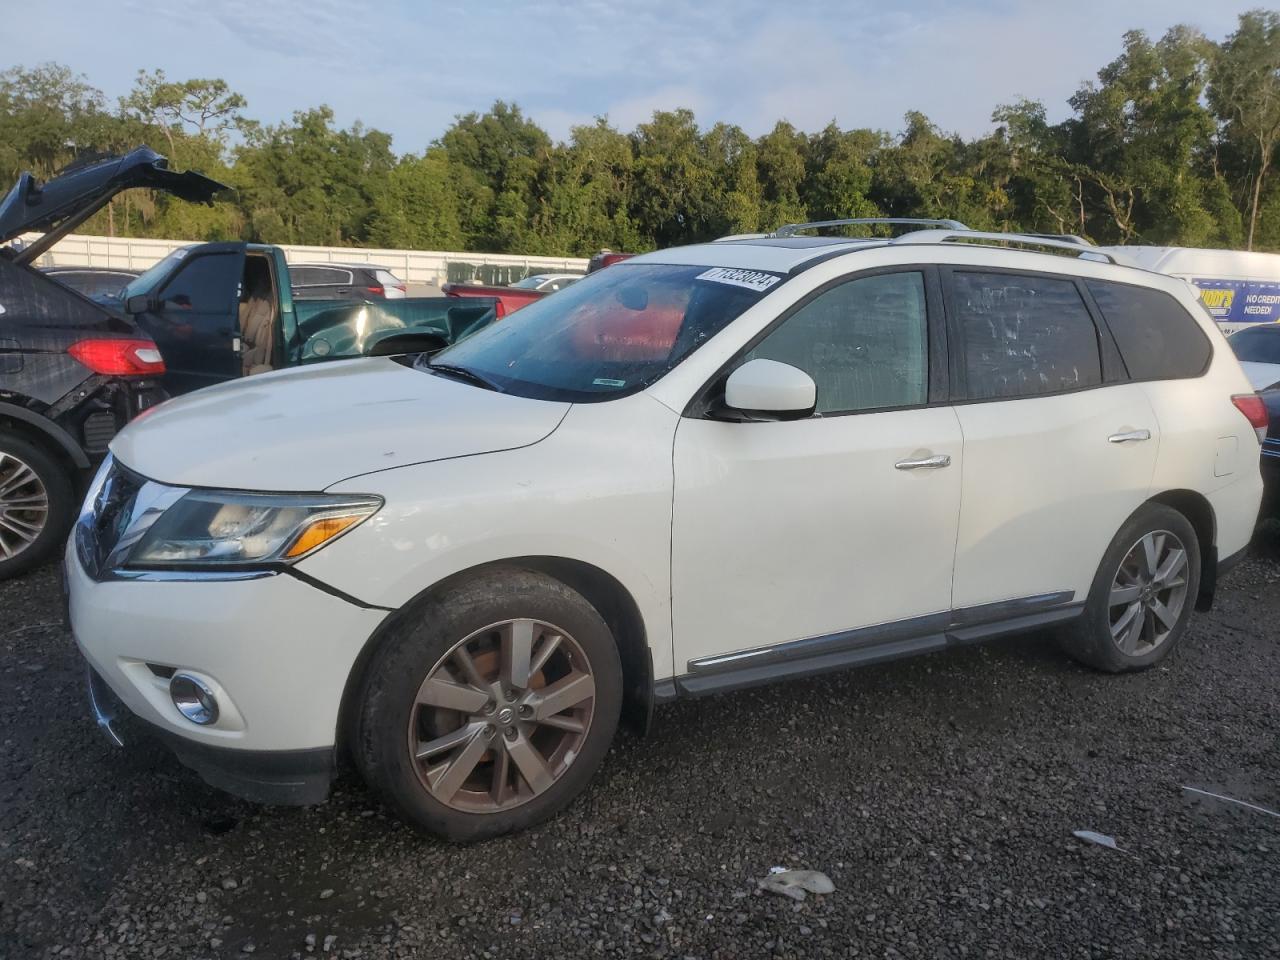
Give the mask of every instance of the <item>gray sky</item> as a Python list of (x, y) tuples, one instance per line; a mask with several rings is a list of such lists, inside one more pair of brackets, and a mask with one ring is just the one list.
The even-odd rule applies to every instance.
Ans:
[(658, 109), (690, 106), (704, 127), (723, 119), (760, 135), (782, 117), (809, 131), (834, 118), (844, 127), (868, 126), (898, 132), (907, 109), (921, 109), (943, 129), (971, 136), (988, 130), (992, 108), (1021, 96), (1044, 100), (1054, 121), (1067, 113), (1066, 97), (1120, 51), (1122, 32), (1140, 27), (1156, 38), (1174, 23), (1190, 23), (1219, 40), (1233, 29), (1238, 13), (1259, 4), (1212, 0), (1082, 0), (1071, 3), (1019, 0), (906, 0), (902, 2), (730, 0), (383, 0), (60, 0), (52, 5), (20, 0), (0, 0), (9, 66), (57, 60), (84, 74), (112, 99), (128, 91), (137, 69), (161, 67), (173, 79), (220, 76), (249, 99), (249, 115), (267, 122), (285, 119), (296, 109), (327, 103), (344, 126), (356, 120), (393, 133), (397, 151), (418, 151), (442, 133), (456, 113), (484, 110), (495, 98), (517, 102), (556, 138), (601, 114), (626, 131)]

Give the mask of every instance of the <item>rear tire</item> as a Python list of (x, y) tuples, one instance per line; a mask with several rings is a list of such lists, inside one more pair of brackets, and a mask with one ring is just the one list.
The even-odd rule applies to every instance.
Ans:
[(1200, 582), (1200, 549), (1196, 532), (1184, 515), (1163, 504), (1147, 503), (1126, 521), (1106, 552), (1094, 580), (1082, 616), (1063, 633), (1063, 647), (1076, 660), (1101, 671), (1115, 673), (1147, 669), (1167, 657), (1185, 633), (1194, 606)]
[(364, 776), (416, 828), (457, 842), (475, 841), (522, 829), (552, 817), (581, 793), (607, 753), (617, 725), (623, 693), (622, 672), (615, 641), (599, 613), (580, 595), (554, 578), (518, 568), (495, 568), (428, 599), (400, 617), (367, 668), (354, 729), (354, 757)]
[(41, 447), (18, 435), (0, 432), (0, 581), (26, 572), (42, 563), (65, 542), (75, 515), (76, 506), (73, 485), (65, 467)]

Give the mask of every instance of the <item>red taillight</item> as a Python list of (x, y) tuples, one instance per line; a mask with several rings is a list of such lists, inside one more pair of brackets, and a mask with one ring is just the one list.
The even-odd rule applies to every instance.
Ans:
[(165, 364), (155, 343), (149, 340), (131, 339), (92, 339), (75, 342), (66, 351), (79, 362), (98, 374), (108, 376), (153, 376), (165, 373)]
[(1231, 399), (1236, 408), (1244, 415), (1254, 429), (1260, 443), (1266, 439), (1269, 425), (1269, 414), (1265, 402), (1258, 394), (1247, 394), (1233, 395)]
[(506, 308), (504, 303), (500, 298), (495, 300), (495, 319), (502, 319), (506, 314)]
[(369, 294), (375, 296), (383, 296), (385, 292), (384, 287), (380, 286), (368, 286), (366, 289)]

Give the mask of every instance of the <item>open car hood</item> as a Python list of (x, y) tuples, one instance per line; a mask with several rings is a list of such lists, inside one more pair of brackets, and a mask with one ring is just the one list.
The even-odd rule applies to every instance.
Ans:
[[(73, 165), (46, 182), (41, 182), (28, 172), (22, 173), (15, 185), (0, 202), (0, 243), (6, 243), (24, 232), (45, 231), (56, 240), (93, 214), (119, 192), (138, 187), (160, 190), (191, 202), (210, 202), (218, 192), (227, 188), (218, 182), (192, 171), (180, 173), (169, 169), (167, 159), (147, 147), (140, 147), (123, 156), (110, 157)], [(32, 247), (40, 247), (40, 252), (52, 245), (48, 236)], [(27, 248), (17, 258), (19, 262), (30, 262)]]

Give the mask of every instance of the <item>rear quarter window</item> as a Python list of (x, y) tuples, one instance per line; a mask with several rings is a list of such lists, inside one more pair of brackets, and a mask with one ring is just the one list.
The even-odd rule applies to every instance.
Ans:
[(1211, 354), (1211, 345), (1196, 320), (1174, 297), (1160, 290), (1109, 281), (1087, 280), (1087, 286), (1113, 335), (1130, 377), (1136, 380), (1180, 379), (1199, 376), (1207, 367)]

